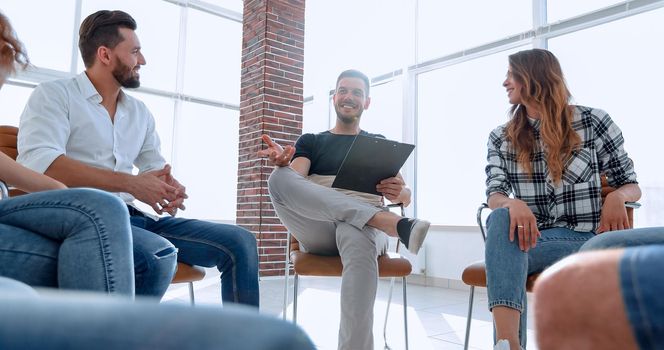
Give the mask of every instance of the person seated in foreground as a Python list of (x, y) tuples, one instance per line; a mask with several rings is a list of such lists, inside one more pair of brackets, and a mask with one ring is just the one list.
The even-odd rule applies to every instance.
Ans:
[(343, 265), (341, 293), (341, 316), (338, 345), (338, 349), (373, 349), (373, 312), (378, 280), (378, 268), (377, 257), (385, 253), (388, 246), (387, 236), (398, 237), (408, 250), (415, 254), (420, 250), (429, 228), (429, 222), (424, 220), (404, 218), (383, 209), (383, 198), (407, 206), (411, 203), (411, 193), (400, 174), (383, 180), (375, 188), (382, 196), (345, 190), (337, 190), (330, 187), (354, 139), (359, 135), (385, 138), (381, 135), (368, 133), (360, 128), (362, 112), (370, 106), (370, 84), (367, 75), (355, 70), (348, 70), (339, 74), (333, 99), (337, 116), (335, 128), (316, 134), (304, 134), (297, 141), (295, 146), (282, 147), (266, 135), (262, 137), (268, 148), (259, 152), (260, 156), (269, 157), (270, 162), (277, 166), (269, 178), (268, 185), (272, 202), (279, 218), (297, 239), (303, 251), (323, 255), (340, 255)]
[(28, 286), (14, 280), (0, 277), (0, 350), (37, 350), (48, 349), (89, 350), (140, 350), (147, 349), (170, 350), (203, 350), (222, 349), (245, 350), (312, 350), (316, 348), (308, 337), (298, 326), (286, 321), (257, 313), (254, 308), (238, 305), (227, 306), (222, 309), (211, 306), (195, 306), (157, 303), (145, 298), (134, 301), (126, 299), (79, 292), (61, 292), (51, 293), (40, 291), (39, 295)]
[(602, 250), (584, 250), (561, 261), (544, 271), (535, 284), (535, 321), (538, 346), (540, 350), (577, 349), (597, 350), (614, 349), (626, 350), (637, 349), (660, 349), (664, 347), (664, 301), (661, 296), (664, 291), (664, 276), (660, 271), (664, 263), (664, 245), (643, 245), (626, 248)]

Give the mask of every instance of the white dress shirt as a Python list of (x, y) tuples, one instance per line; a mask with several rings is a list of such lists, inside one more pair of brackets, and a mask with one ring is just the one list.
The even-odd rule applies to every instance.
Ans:
[[(20, 119), (18, 142), (18, 162), (35, 171), (44, 173), (55, 159), (63, 155), (94, 167), (132, 174), (134, 165), (142, 172), (160, 169), (167, 163), (160, 153), (160, 141), (155, 129), (155, 120), (144, 103), (120, 91), (117, 108), (113, 123), (107, 111), (101, 104), (102, 98), (84, 72), (73, 78), (57, 80), (40, 84), (31, 95)], [(126, 202), (131, 203), (135, 198), (127, 193), (117, 193)]]

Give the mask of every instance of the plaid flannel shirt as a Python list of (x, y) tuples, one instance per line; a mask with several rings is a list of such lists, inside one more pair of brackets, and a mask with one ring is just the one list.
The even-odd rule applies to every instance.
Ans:
[(530, 120), (536, 140), (536, 147), (531, 157), (532, 177), (518, 164), (516, 152), (506, 138), (505, 130), (506, 124), (495, 128), (489, 136), (486, 172), (487, 198), (495, 193), (510, 194), (526, 203), (535, 215), (539, 229), (563, 227), (582, 232), (595, 232), (599, 224), (602, 203), (601, 192), (600, 174), (606, 174), (609, 185), (616, 188), (629, 183), (637, 183), (633, 163), (623, 148), (624, 139), (620, 130), (605, 111), (582, 106), (575, 106), (572, 128), (581, 136), (582, 147), (574, 152), (565, 164), (561, 181), (555, 185), (550, 175), (540, 134), (540, 120)]

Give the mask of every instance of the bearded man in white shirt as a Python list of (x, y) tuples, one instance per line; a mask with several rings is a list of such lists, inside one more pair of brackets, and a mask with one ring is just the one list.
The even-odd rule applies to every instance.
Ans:
[[(86, 70), (74, 78), (58, 80), (41, 84), (33, 92), (21, 117), (18, 140), (19, 162), (27, 167), (52, 177), (71, 187), (91, 187), (117, 193), (126, 203), (131, 216), (136, 280), (136, 293), (161, 297), (165, 292), (173, 276), (177, 260), (189, 264), (210, 267), (216, 266), (221, 273), (222, 301), (259, 306), (258, 261), (255, 238), (251, 233), (237, 226), (174, 217), (179, 209), (184, 209), (184, 201), (187, 197), (186, 190), (172, 175), (170, 167), (161, 155), (159, 138), (156, 132), (154, 118), (142, 102), (124, 93), (121, 88), (137, 88), (140, 84), (139, 69), (146, 63), (135, 31), (137, 26), (133, 18), (125, 12), (103, 10), (90, 15), (82, 22), (79, 34), (79, 46)], [(160, 218), (143, 212), (134, 206), (134, 199), (147, 204), (158, 214), (171, 214)], [(135, 165), (139, 170), (138, 176), (131, 173)]]

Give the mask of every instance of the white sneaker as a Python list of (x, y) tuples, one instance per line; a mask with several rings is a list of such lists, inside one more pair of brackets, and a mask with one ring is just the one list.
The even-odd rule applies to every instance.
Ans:
[(496, 350), (508, 350), (512, 349), (510, 347), (509, 341), (505, 339), (501, 339), (495, 344), (493, 349)]
[[(501, 339), (495, 344), (494, 349), (495, 350), (508, 350), (512, 349), (510, 347), (509, 341), (505, 339)], [(524, 350), (521, 346), (520, 349)]]
[(400, 240), (411, 253), (417, 255), (419, 251), (428, 232), (430, 226), (429, 222), (425, 220), (415, 219), (408, 219), (410, 224), (409, 232), (399, 232), (398, 235)]

